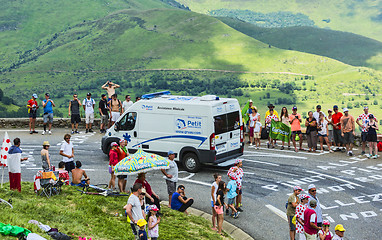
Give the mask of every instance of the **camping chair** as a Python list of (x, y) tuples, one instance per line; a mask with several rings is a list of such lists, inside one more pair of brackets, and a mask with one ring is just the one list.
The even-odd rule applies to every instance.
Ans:
[(47, 172), (39, 171), (35, 177), (35, 190), (38, 195), (38, 189), (39, 191), (41, 188), (41, 192), (39, 195), (41, 196), (45, 195), (48, 198), (52, 196), (54, 194), (59, 194), (61, 191), (62, 182), (57, 179), (56, 174), (57, 176), (59, 175), (58, 171), (52, 172)]

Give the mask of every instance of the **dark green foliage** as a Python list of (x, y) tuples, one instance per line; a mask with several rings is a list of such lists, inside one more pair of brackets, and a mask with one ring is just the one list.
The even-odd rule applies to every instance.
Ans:
[(314, 21), (310, 19), (307, 15), (300, 13), (295, 14), (291, 12), (274, 12), (265, 14), (260, 12), (254, 12), (249, 10), (227, 9), (220, 9), (214, 10), (209, 11), (209, 15), (220, 17), (227, 17), (240, 20), (246, 22), (259, 26), (269, 28), (275, 28), (297, 26), (313, 26), (315, 25)]

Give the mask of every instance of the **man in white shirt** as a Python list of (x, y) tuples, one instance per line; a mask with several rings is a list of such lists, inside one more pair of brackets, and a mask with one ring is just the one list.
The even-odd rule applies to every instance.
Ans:
[(130, 107), (134, 104), (132, 100), (131, 102), (131, 97), (130, 95), (126, 95), (125, 98), (126, 100), (123, 102), (122, 107), (122, 111), (124, 112)]
[(130, 224), (134, 235), (136, 240), (140, 238), (139, 237), (138, 233), (139, 229), (137, 225), (138, 220), (146, 218), (143, 215), (143, 211), (141, 207), (141, 204), (139, 199), (139, 195), (142, 194), (142, 185), (139, 183), (137, 183), (133, 185), (132, 189), (132, 193), (128, 199), (128, 201), (124, 208), (126, 211), (127, 216), (130, 218)]
[(63, 156), (63, 161), (65, 164), (65, 170), (69, 172), (70, 172), (75, 168), (74, 159), (74, 151), (72, 142), (70, 141), (71, 135), (69, 134), (65, 134), (64, 139), (65, 141), (62, 143), (59, 154)]
[(342, 224), (338, 224), (337, 226), (336, 224), (335, 231), (335, 236), (331, 239), (334, 240), (343, 240), (345, 230)]
[(85, 120), (86, 124), (86, 133), (91, 132), (93, 132), (92, 128), (92, 124), (94, 121), (94, 109), (95, 103), (94, 99), (91, 98), (91, 92), (87, 93), (87, 98), (84, 99), (82, 104), (85, 111), (85, 116), (86, 116)]

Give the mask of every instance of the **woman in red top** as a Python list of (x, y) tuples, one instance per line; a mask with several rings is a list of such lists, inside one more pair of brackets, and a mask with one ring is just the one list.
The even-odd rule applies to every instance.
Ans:
[(145, 188), (146, 192), (146, 203), (150, 205), (155, 204), (160, 211), (160, 202), (159, 197), (152, 189), (150, 185), (146, 180), (145, 175), (147, 173), (141, 172), (143, 173), (139, 173), (136, 180), (134, 184), (138, 183), (142, 184), (143, 188)]
[[(120, 146), (118, 148), (117, 146), (118, 158), (118, 162), (120, 161), (129, 155), (129, 154), (126, 148), (127, 142), (125, 139), (121, 139), (119, 142)], [(127, 176), (128, 175), (119, 175), (117, 176), (118, 180), (118, 185), (120, 192), (124, 193), (126, 192)]]
[(118, 154), (117, 149), (118, 145), (116, 142), (112, 142), (111, 145), (111, 149), (109, 153), (109, 173), (111, 174), (111, 178), (108, 186), (110, 190), (115, 188), (115, 181), (114, 168), (115, 166), (118, 162)]

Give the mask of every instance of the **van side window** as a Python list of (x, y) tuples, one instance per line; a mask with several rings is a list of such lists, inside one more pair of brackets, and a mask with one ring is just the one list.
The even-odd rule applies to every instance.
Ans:
[(119, 129), (120, 130), (126, 130), (124, 131), (132, 130), (134, 129), (137, 117), (137, 113), (135, 112), (129, 112), (120, 120)]
[(227, 121), (228, 121), (227, 125), (228, 131), (232, 131), (240, 128), (240, 115), (239, 111), (235, 111), (237, 112), (232, 112), (227, 114)]
[(240, 128), (240, 115), (239, 111), (235, 111), (237, 112), (233, 112), (216, 116), (214, 118), (215, 134), (217, 135), (235, 130)]
[(217, 135), (223, 133), (227, 131), (227, 115), (225, 114), (222, 115), (216, 116), (215, 115), (214, 120), (215, 134)]

